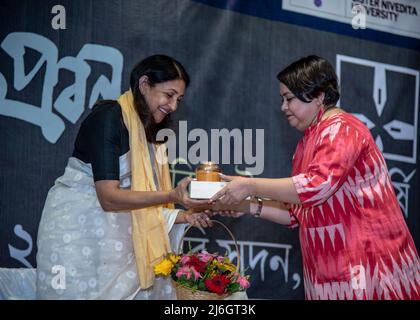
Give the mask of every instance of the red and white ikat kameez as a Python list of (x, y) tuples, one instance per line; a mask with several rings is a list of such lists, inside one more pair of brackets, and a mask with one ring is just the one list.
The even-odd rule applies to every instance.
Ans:
[(420, 263), (417, 251), (402, 214), (388, 173), (386, 164), (367, 127), (355, 117), (346, 113), (339, 113), (306, 129), (298, 145), (293, 158), (292, 178), (302, 204), (291, 206), (292, 227), (299, 226), (303, 263), (304, 282), (306, 299), (420, 299)]

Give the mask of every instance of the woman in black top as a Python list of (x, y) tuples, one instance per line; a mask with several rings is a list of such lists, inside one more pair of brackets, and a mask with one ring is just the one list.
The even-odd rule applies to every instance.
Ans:
[[(200, 205), (206, 202), (190, 199), (186, 189), (190, 179), (183, 179), (174, 190), (168, 188), (169, 177), (167, 164), (159, 164), (156, 160), (158, 156), (156, 135), (159, 130), (168, 127), (170, 114), (176, 110), (189, 82), (188, 74), (179, 62), (167, 56), (155, 55), (142, 60), (131, 72), (130, 86), (131, 90), (122, 95), (118, 101), (102, 101), (97, 103), (82, 124), (76, 139), (74, 151), (62, 176), (58, 178), (48, 194), (44, 208), (38, 233), (37, 276), (37, 296), (42, 299), (131, 299), (155, 299), (175, 298), (170, 283), (164, 279), (156, 279), (152, 288), (142, 284), (143, 277), (140, 265), (156, 250), (169, 243), (154, 237), (155, 223), (163, 225), (166, 239), (169, 233), (170, 242), (176, 244), (183, 231), (183, 222), (204, 227), (210, 226), (208, 215), (177, 210), (164, 205), (178, 203), (187, 208)], [(64, 280), (58, 276), (56, 269), (65, 272)], [(153, 221), (136, 219), (145, 219), (147, 212)], [(138, 126), (137, 132), (132, 125), (133, 120)], [(133, 176), (132, 168), (141, 173)], [(144, 267), (150, 271), (151, 266), (146, 263)], [(139, 187), (133, 188), (135, 178)], [(130, 149), (143, 151), (134, 154)], [(150, 230), (150, 234), (142, 234)]]

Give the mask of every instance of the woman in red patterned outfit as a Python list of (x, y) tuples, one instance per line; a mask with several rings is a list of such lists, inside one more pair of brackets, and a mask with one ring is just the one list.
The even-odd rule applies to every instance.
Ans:
[[(304, 133), (293, 156), (292, 177), (276, 179), (264, 179), (222, 176), (229, 182), (226, 187), (216, 194), (210, 201), (220, 200), (223, 204), (235, 204), (249, 196), (257, 197), (258, 203), (250, 210), (263, 218), (283, 224), (300, 227), (300, 234), (305, 292), (306, 299), (420, 299), (420, 260), (413, 241), (398, 204), (384, 159), (367, 127), (355, 117), (335, 106), (339, 98), (337, 77), (330, 63), (318, 56), (310, 56), (296, 61), (278, 74), (282, 102), (281, 109), (287, 117), (289, 124)], [(258, 197), (276, 200), (284, 204), (276, 207), (265, 205)]]

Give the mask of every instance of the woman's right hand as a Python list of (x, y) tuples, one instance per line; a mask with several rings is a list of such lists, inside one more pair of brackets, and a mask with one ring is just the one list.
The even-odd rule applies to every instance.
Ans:
[(231, 176), (220, 174), (221, 180), (229, 182), (209, 200), (209, 203), (213, 203), (216, 201), (220, 201), (222, 204), (227, 205), (237, 204), (252, 194), (252, 185), (253, 179), (240, 176)]
[(174, 202), (180, 204), (186, 208), (188, 209), (191, 208), (207, 205), (208, 201), (209, 200), (200, 200), (192, 199), (189, 197), (188, 186), (192, 179), (191, 177), (186, 177), (179, 182), (176, 188), (175, 188), (170, 191), (171, 195), (172, 202)]

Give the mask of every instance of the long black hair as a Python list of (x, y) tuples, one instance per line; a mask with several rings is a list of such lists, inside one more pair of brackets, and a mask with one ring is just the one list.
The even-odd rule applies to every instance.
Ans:
[(142, 76), (147, 76), (149, 85), (152, 87), (156, 84), (168, 81), (180, 79), (185, 82), (185, 87), (188, 87), (190, 81), (189, 76), (184, 67), (176, 60), (168, 56), (167, 55), (156, 55), (150, 56), (141, 61), (132, 69), (130, 77), (130, 87), (133, 94), (136, 110), (144, 126), (146, 135), (148, 141), (154, 143), (161, 143), (161, 141), (156, 141), (156, 136), (159, 130), (172, 127), (172, 121), (170, 115), (168, 115), (159, 123), (155, 123), (152, 115), (142, 93), (140, 92), (139, 85), (139, 81)]
[(337, 76), (331, 64), (326, 60), (315, 55), (311, 55), (300, 59), (294, 62), (288, 66), (277, 75), (278, 80), (288, 87), (288, 88), (301, 102), (309, 103), (321, 93), (323, 92), (325, 95), (323, 103), (326, 109), (334, 107), (340, 97)]

